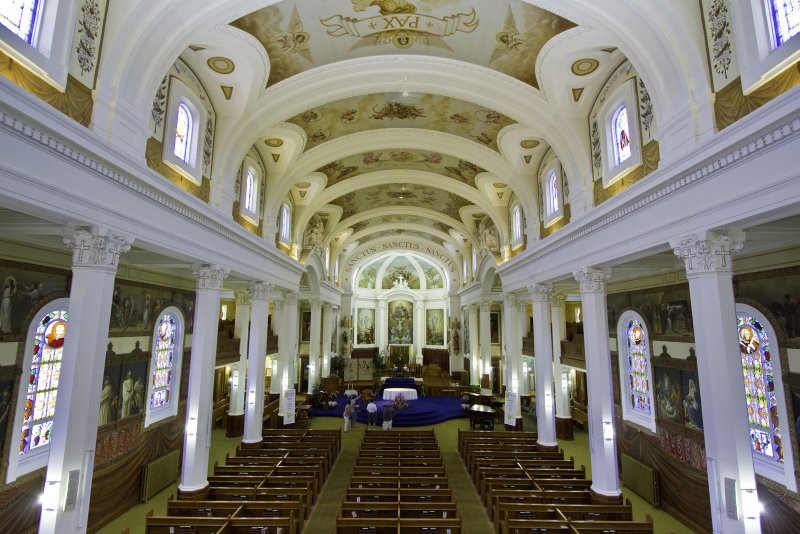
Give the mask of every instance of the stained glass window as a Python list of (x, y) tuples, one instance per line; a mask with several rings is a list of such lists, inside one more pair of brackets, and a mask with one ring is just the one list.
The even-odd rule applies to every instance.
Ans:
[(291, 214), (289, 206), (287, 204), (283, 204), (281, 208), (280, 234), (279, 236), (281, 241), (285, 243), (289, 243), (291, 223)]
[(168, 406), (170, 402), (170, 398), (176, 354), (176, 342), (177, 326), (175, 317), (171, 313), (166, 313), (160, 317), (156, 326), (154, 340), (154, 361), (152, 367), (152, 372), (150, 388), (150, 410)]
[(39, 322), (33, 334), (32, 358), (28, 374), (27, 385), (21, 386), (27, 388), (19, 444), (19, 454), (24, 455), (50, 443), (52, 436), (53, 426), (62, 359), (63, 347), (67, 330), (68, 311), (64, 310), (56, 310), (45, 315)]
[(521, 215), (521, 206), (515, 206), (512, 213), (512, 239), (514, 243), (518, 243), (522, 240)]
[(556, 171), (553, 171), (549, 177), (548, 190), (548, 215), (554, 215), (559, 212), (560, 207), (559, 192), (558, 175)]
[(37, 16), (41, 2), (38, 0), (0, 0), (0, 23), (31, 45), (34, 39)]
[(737, 321), (740, 352), (750, 433), (751, 447), (754, 453), (777, 462), (783, 462), (783, 451), (781, 445), (781, 432), (778, 414), (778, 403), (776, 398), (773, 365), (769, 338), (762, 324), (751, 316), (738, 316)]
[(648, 344), (643, 326), (640, 321), (635, 319), (629, 321), (626, 326), (626, 351), (628, 366), (628, 370), (630, 401), (629, 409), (646, 416), (652, 416), (649, 361), (647, 348)]
[(175, 133), (174, 154), (185, 162), (190, 164), (191, 154), (191, 137), (193, 129), (193, 122), (192, 115), (188, 107), (184, 103), (180, 103), (177, 108), (177, 115)]
[(630, 135), (627, 112), (627, 108), (623, 105), (615, 112), (613, 123), (613, 128), (615, 148), (614, 152), (616, 164), (618, 165), (624, 162), (631, 156)]
[(781, 45), (800, 32), (800, 0), (770, 0), (771, 16), (776, 47)]
[(257, 184), (253, 169), (247, 168), (244, 198), (244, 206), (247, 211), (251, 213), (256, 213), (255, 208), (256, 204), (255, 200), (257, 192)]

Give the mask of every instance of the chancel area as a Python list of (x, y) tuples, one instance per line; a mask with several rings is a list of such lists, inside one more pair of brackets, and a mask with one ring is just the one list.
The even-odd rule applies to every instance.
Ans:
[[(648, 5), (632, 0), (259, 0), (127, 2), (119, 0), (0, 0), (0, 526), (7, 532), (99, 532), (156, 499), (164, 509), (124, 526), (131, 532), (415, 533), (644, 532), (786, 533), (800, 525), (800, 170), (800, 6), (796, 0), (676, 0)], [(641, 520), (632, 496), (676, 521)]]

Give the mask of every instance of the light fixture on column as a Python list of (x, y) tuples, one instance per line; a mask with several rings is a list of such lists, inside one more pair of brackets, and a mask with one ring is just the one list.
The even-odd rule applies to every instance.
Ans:
[(610, 421), (603, 421), (603, 437), (605, 441), (613, 441), (614, 437), (614, 432), (613, 423)]
[(186, 427), (186, 432), (187, 436), (195, 436), (197, 432), (198, 424), (197, 417), (189, 417)]
[(763, 510), (763, 504), (758, 499), (757, 489), (742, 489), (742, 515), (745, 520), (758, 520)]
[(49, 512), (53, 512), (57, 510), (59, 498), (60, 486), (60, 481), (56, 480), (47, 480), (45, 484), (43, 492), (39, 499), (43, 510)]

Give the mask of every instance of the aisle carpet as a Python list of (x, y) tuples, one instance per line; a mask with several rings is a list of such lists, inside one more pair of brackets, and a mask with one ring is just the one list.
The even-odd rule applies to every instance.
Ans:
[[(425, 396), (417, 399), (408, 401), (408, 407), (397, 411), (393, 421), (393, 427), (421, 426), (430, 425), (452, 419), (467, 417), (461, 406), (461, 398), (454, 396)], [(310, 413), (312, 417), (324, 416), (337, 417), (341, 418), (346, 400), (345, 395), (337, 396), (338, 406), (334, 408), (313, 407)], [(359, 408), (357, 416), (358, 423), (363, 424), (367, 423), (366, 401), (359, 399), (358, 404)], [(376, 399), (378, 410), (378, 426), (382, 425), (382, 414), (385, 405), (393, 402)]]

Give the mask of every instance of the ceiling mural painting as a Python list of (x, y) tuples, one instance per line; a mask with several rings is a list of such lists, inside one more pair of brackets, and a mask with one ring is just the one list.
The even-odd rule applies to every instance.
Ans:
[(341, 219), (345, 220), (359, 213), (376, 208), (403, 206), (430, 209), (433, 205), (441, 213), (459, 221), (459, 209), (471, 203), (461, 197), (446, 191), (423, 185), (406, 184), (383, 184), (350, 192), (330, 202), (330, 204), (341, 207), (343, 211)]
[(324, 107), (310, 109), (286, 121), (304, 129), (307, 139), (306, 148), (312, 148), (324, 142), (358, 132), (383, 128), (414, 128), (434, 130), (458, 136), (468, 140), (477, 142), (497, 151), (497, 135), (504, 127), (515, 123), (512, 119), (495, 111), (482, 108), (477, 105), (446, 96), (426, 94), (410, 94), (406, 96), (400, 92), (353, 97), (328, 104)]
[(264, 47), (270, 58), (269, 86), (312, 68), (351, 58), (402, 53), (455, 58), (496, 70), (538, 88), (534, 70), (537, 56), (546, 42), (558, 34), (575, 26), (572, 22), (543, 9), (518, 0), (339, 0), (287, 0), (256, 11), (233, 21), (231, 25), (253, 35)]
[(369, 241), (378, 240), (384, 237), (396, 237), (398, 234), (409, 237), (415, 237), (419, 238), (423, 241), (429, 241), (441, 246), (443, 243), (441, 239), (425, 232), (412, 230), (403, 229), (401, 230), (389, 230), (371, 233), (369, 236)]
[(426, 171), (443, 175), (460, 181), (474, 188), (476, 175), (485, 171), (473, 163), (441, 153), (428, 151), (395, 149), (391, 150), (372, 151), (354, 155), (328, 163), (317, 170), (328, 177), (327, 187), (332, 186), (344, 180), (371, 172), (394, 170)]

